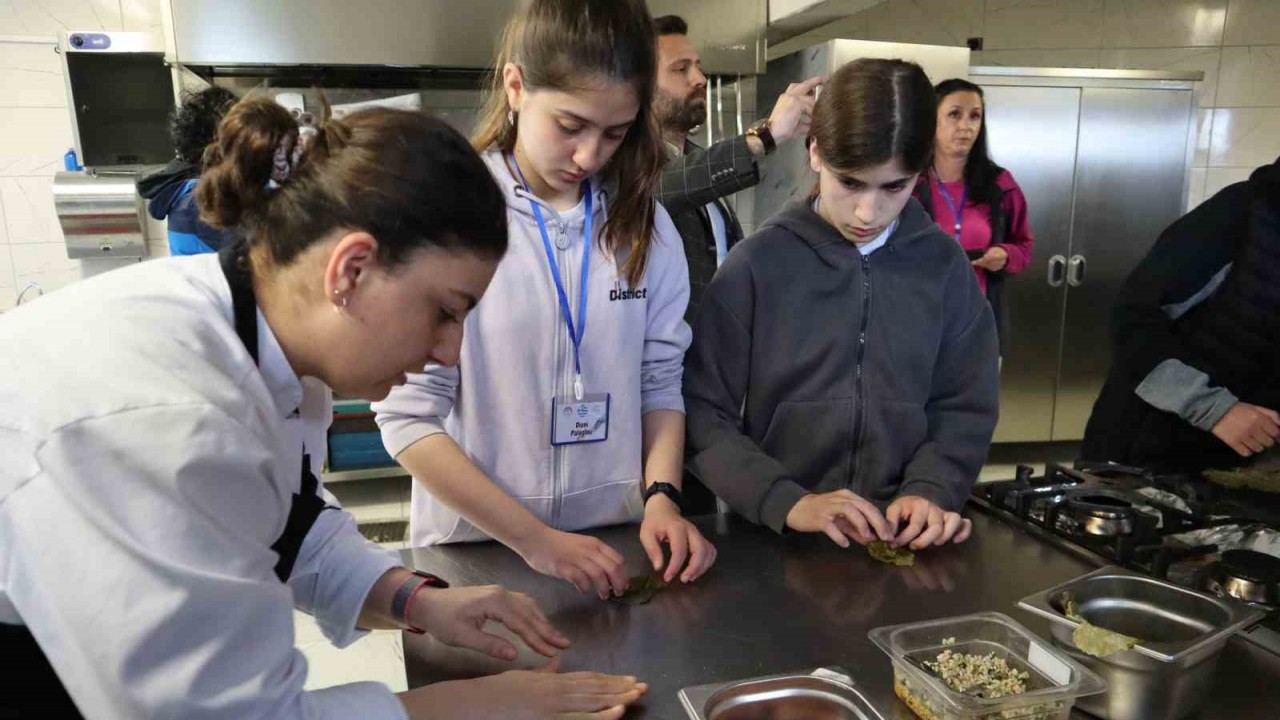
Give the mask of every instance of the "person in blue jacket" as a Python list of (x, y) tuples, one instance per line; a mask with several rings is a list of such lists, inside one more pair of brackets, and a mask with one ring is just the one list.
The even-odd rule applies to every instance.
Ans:
[(202, 157), (205, 147), (213, 141), (219, 121), (226, 112), (238, 99), (231, 91), (219, 87), (211, 87), (199, 92), (188, 94), (172, 118), (170, 129), (176, 157), (164, 167), (141, 179), (138, 184), (139, 194), (148, 201), (149, 214), (157, 220), (168, 220), (169, 253), (176, 256), (215, 252), (228, 243), (229, 232), (214, 228), (200, 221), (194, 190), (202, 168)]

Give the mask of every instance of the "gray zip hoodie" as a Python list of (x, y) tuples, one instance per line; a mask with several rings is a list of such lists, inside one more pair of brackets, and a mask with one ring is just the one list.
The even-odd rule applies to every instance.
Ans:
[[(481, 302), (466, 319), (459, 367), (429, 366), (373, 407), (388, 451), (394, 456), (426, 436), (447, 432), (486, 475), (550, 527), (571, 531), (641, 519), (642, 415), (660, 409), (684, 410), (681, 394), (682, 360), (691, 336), (683, 317), (690, 293), (684, 247), (666, 211), (657, 206), (655, 233), (643, 281), (632, 289), (618, 272), (625, 259), (607, 257), (593, 241), (581, 362), (586, 393), (611, 393), (610, 431), (605, 442), (557, 447), (550, 445), (551, 398), (573, 396), (573, 352), (530, 199), (539, 203), (577, 324), (584, 212), (584, 203), (561, 214), (525, 192), (496, 150), (483, 157), (507, 197), (510, 246)], [(485, 534), (413, 483), (410, 538), (417, 545), (488, 539)], [(594, 230), (598, 238), (607, 217), (607, 192), (593, 180)]]
[(707, 289), (694, 323), (694, 340), (686, 359), (685, 391), (691, 468), (712, 490), (747, 518), (782, 532), (788, 512), (804, 495), (847, 488), (882, 507), (899, 495), (920, 495), (950, 511), (961, 508), (986, 457), (998, 414), (998, 351), (992, 312), (959, 245), (940, 231), (915, 200), (910, 200), (886, 245), (866, 256), (813, 211), (811, 199), (790, 204), (732, 252)]

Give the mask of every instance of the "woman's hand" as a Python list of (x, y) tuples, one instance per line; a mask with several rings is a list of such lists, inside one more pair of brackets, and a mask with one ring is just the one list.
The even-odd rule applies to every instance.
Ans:
[(794, 505), (786, 519), (786, 524), (790, 529), (801, 532), (823, 532), (841, 547), (850, 547), (849, 538), (863, 545), (878, 538), (887, 541), (893, 539), (889, 523), (874, 505), (848, 490), (841, 490), (828, 493), (807, 495)]
[(671, 555), (663, 576), (664, 581), (670, 583), (679, 573), (681, 582), (690, 583), (702, 576), (714, 564), (717, 554), (716, 549), (687, 519), (683, 518), (677, 505), (665, 495), (655, 494), (646, 502), (643, 522), (640, 529), (640, 539), (655, 572), (662, 571), (664, 557), (661, 545), (665, 543), (669, 546)]
[[(930, 545), (941, 546), (948, 542), (961, 543), (968, 539), (972, 526), (971, 521), (954, 512), (945, 511), (939, 506), (920, 496), (900, 496), (886, 509), (886, 518), (892, 530), (894, 547), (908, 546), (913, 550), (920, 550)], [(905, 521), (906, 525), (899, 530), (899, 525)]]
[(537, 538), (519, 552), (530, 566), (540, 573), (567, 581), (582, 594), (594, 590), (600, 599), (606, 599), (612, 594), (620, 595), (626, 591), (629, 581), (622, 556), (603, 541), (589, 536), (544, 528)]
[(503, 660), (514, 661), (517, 655), (517, 648), (508, 641), (482, 630), (487, 621), (494, 620), (504, 625), (518, 636), (533, 650), (551, 658), (571, 643), (552, 626), (535, 601), (527, 595), (508, 591), (498, 586), (441, 589), (425, 589), (417, 594), (409, 613), (412, 624), (449, 646), (473, 649)]
[(972, 262), (973, 266), (982, 268), (990, 272), (1001, 272), (1007, 264), (1008, 260), (1008, 252), (1002, 247), (998, 245), (993, 245), (987, 249), (982, 257)]

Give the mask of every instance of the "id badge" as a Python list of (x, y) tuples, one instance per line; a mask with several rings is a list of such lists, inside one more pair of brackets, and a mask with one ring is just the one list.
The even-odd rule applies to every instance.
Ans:
[(557, 446), (607, 441), (611, 395), (604, 394), (585, 394), (580, 402), (571, 396), (553, 398), (552, 405), (551, 436), (551, 445)]

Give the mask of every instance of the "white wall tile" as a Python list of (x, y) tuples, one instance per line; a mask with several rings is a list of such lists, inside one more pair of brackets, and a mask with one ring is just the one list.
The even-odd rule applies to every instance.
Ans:
[(1191, 168), (1189, 176), (1189, 186), (1188, 199), (1186, 210), (1189, 211), (1201, 204), (1205, 198), (1205, 190), (1208, 168)]
[(0, 43), (0, 91), (0, 108), (29, 107), (66, 107), (66, 94), (60, 60), (52, 44)]
[(9, 245), (14, 268), (15, 286), (21, 288), (33, 282), (39, 285), (44, 292), (48, 293), (72, 283), (82, 278), (80, 261), (67, 259), (65, 245), (48, 243), (32, 244), (13, 243)]
[(1229, 185), (1247, 180), (1255, 168), (1251, 167), (1238, 167), (1234, 168), (1207, 168), (1203, 199), (1208, 199)]
[(1212, 108), (1201, 108), (1196, 111), (1195, 120), (1196, 126), (1194, 159), (1192, 163), (1193, 167), (1206, 167), (1209, 162), (1209, 153), (1212, 136), (1211, 132), (1212, 128), (1213, 112)]
[(145, 31), (162, 33), (161, 4), (165, 0), (120, 0), (122, 15), (122, 23), (124, 31), (131, 31), (140, 32)]
[(0, 245), (8, 245), (8, 240), (7, 225), (5, 217), (3, 200), (0, 196)]
[(17, 292), (15, 288), (9, 287), (0, 287), (0, 312), (6, 311), (16, 306)]
[(5, 208), (5, 221), (9, 238), (15, 243), (63, 243), (64, 239), (55, 212), (52, 195), (52, 177), (12, 177), (0, 178), (0, 200)]
[(1106, 0), (1104, 19), (1103, 47), (1137, 48), (1142, 47), (1213, 46), (1221, 45), (1229, 0)]
[(0, 247), (0, 288), (6, 288), (13, 289), (16, 285), (16, 281), (14, 275), (14, 270), (9, 246), (3, 243)]
[(1263, 106), (1280, 106), (1280, 45), (1265, 46), (1225, 47), (1222, 51), (1222, 63), (1216, 107)]
[(965, 45), (967, 38), (980, 35), (984, 5), (983, 0), (900, 0), (896, 2), (886, 2), (859, 13), (866, 18), (867, 39), (879, 41), (943, 45)]
[(1275, 0), (1230, 0), (1226, 22), (1224, 45), (1255, 45), (1280, 44), (1280, 3)]
[(1209, 163), (1210, 167), (1254, 167), (1274, 162), (1280, 154), (1280, 108), (1227, 108), (1214, 111)]
[(1219, 69), (1221, 48), (1189, 48), (1136, 49), (1105, 49), (1101, 51), (1099, 67), (1127, 69), (1178, 70), (1199, 70), (1205, 73), (1200, 101), (1201, 107), (1213, 107), (1220, 84)]
[(65, 108), (18, 108), (0, 111), (0, 177), (46, 175), (51, 176), (63, 167), (62, 159), (67, 149), (73, 146), (73, 141), (68, 112)]
[(1064, 49), (1060, 50), (988, 50), (971, 54), (971, 64), (975, 66), (988, 65), (1014, 67), (1056, 67), (1095, 68), (1099, 66), (1100, 51), (1096, 49)]
[(985, 47), (992, 49), (1054, 48), (1098, 48), (1102, 47), (1104, 0), (987, 0), (985, 12)]
[(47, 294), (79, 280), (97, 275), (137, 263), (137, 259), (121, 258), (82, 260), (67, 259), (65, 245), (42, 243), (38, 244), (9, 244), (14, 270), (15, 287), (20, 291), (30, 283), (35, 283)]
[(119, 0), (9, 0), (0, 3), (0, 28), (13, 29), (0, 34), (27, 35), (55, 35), (67, 30), (111, 30), (118, 31), (122, 29), (120, 5)]

